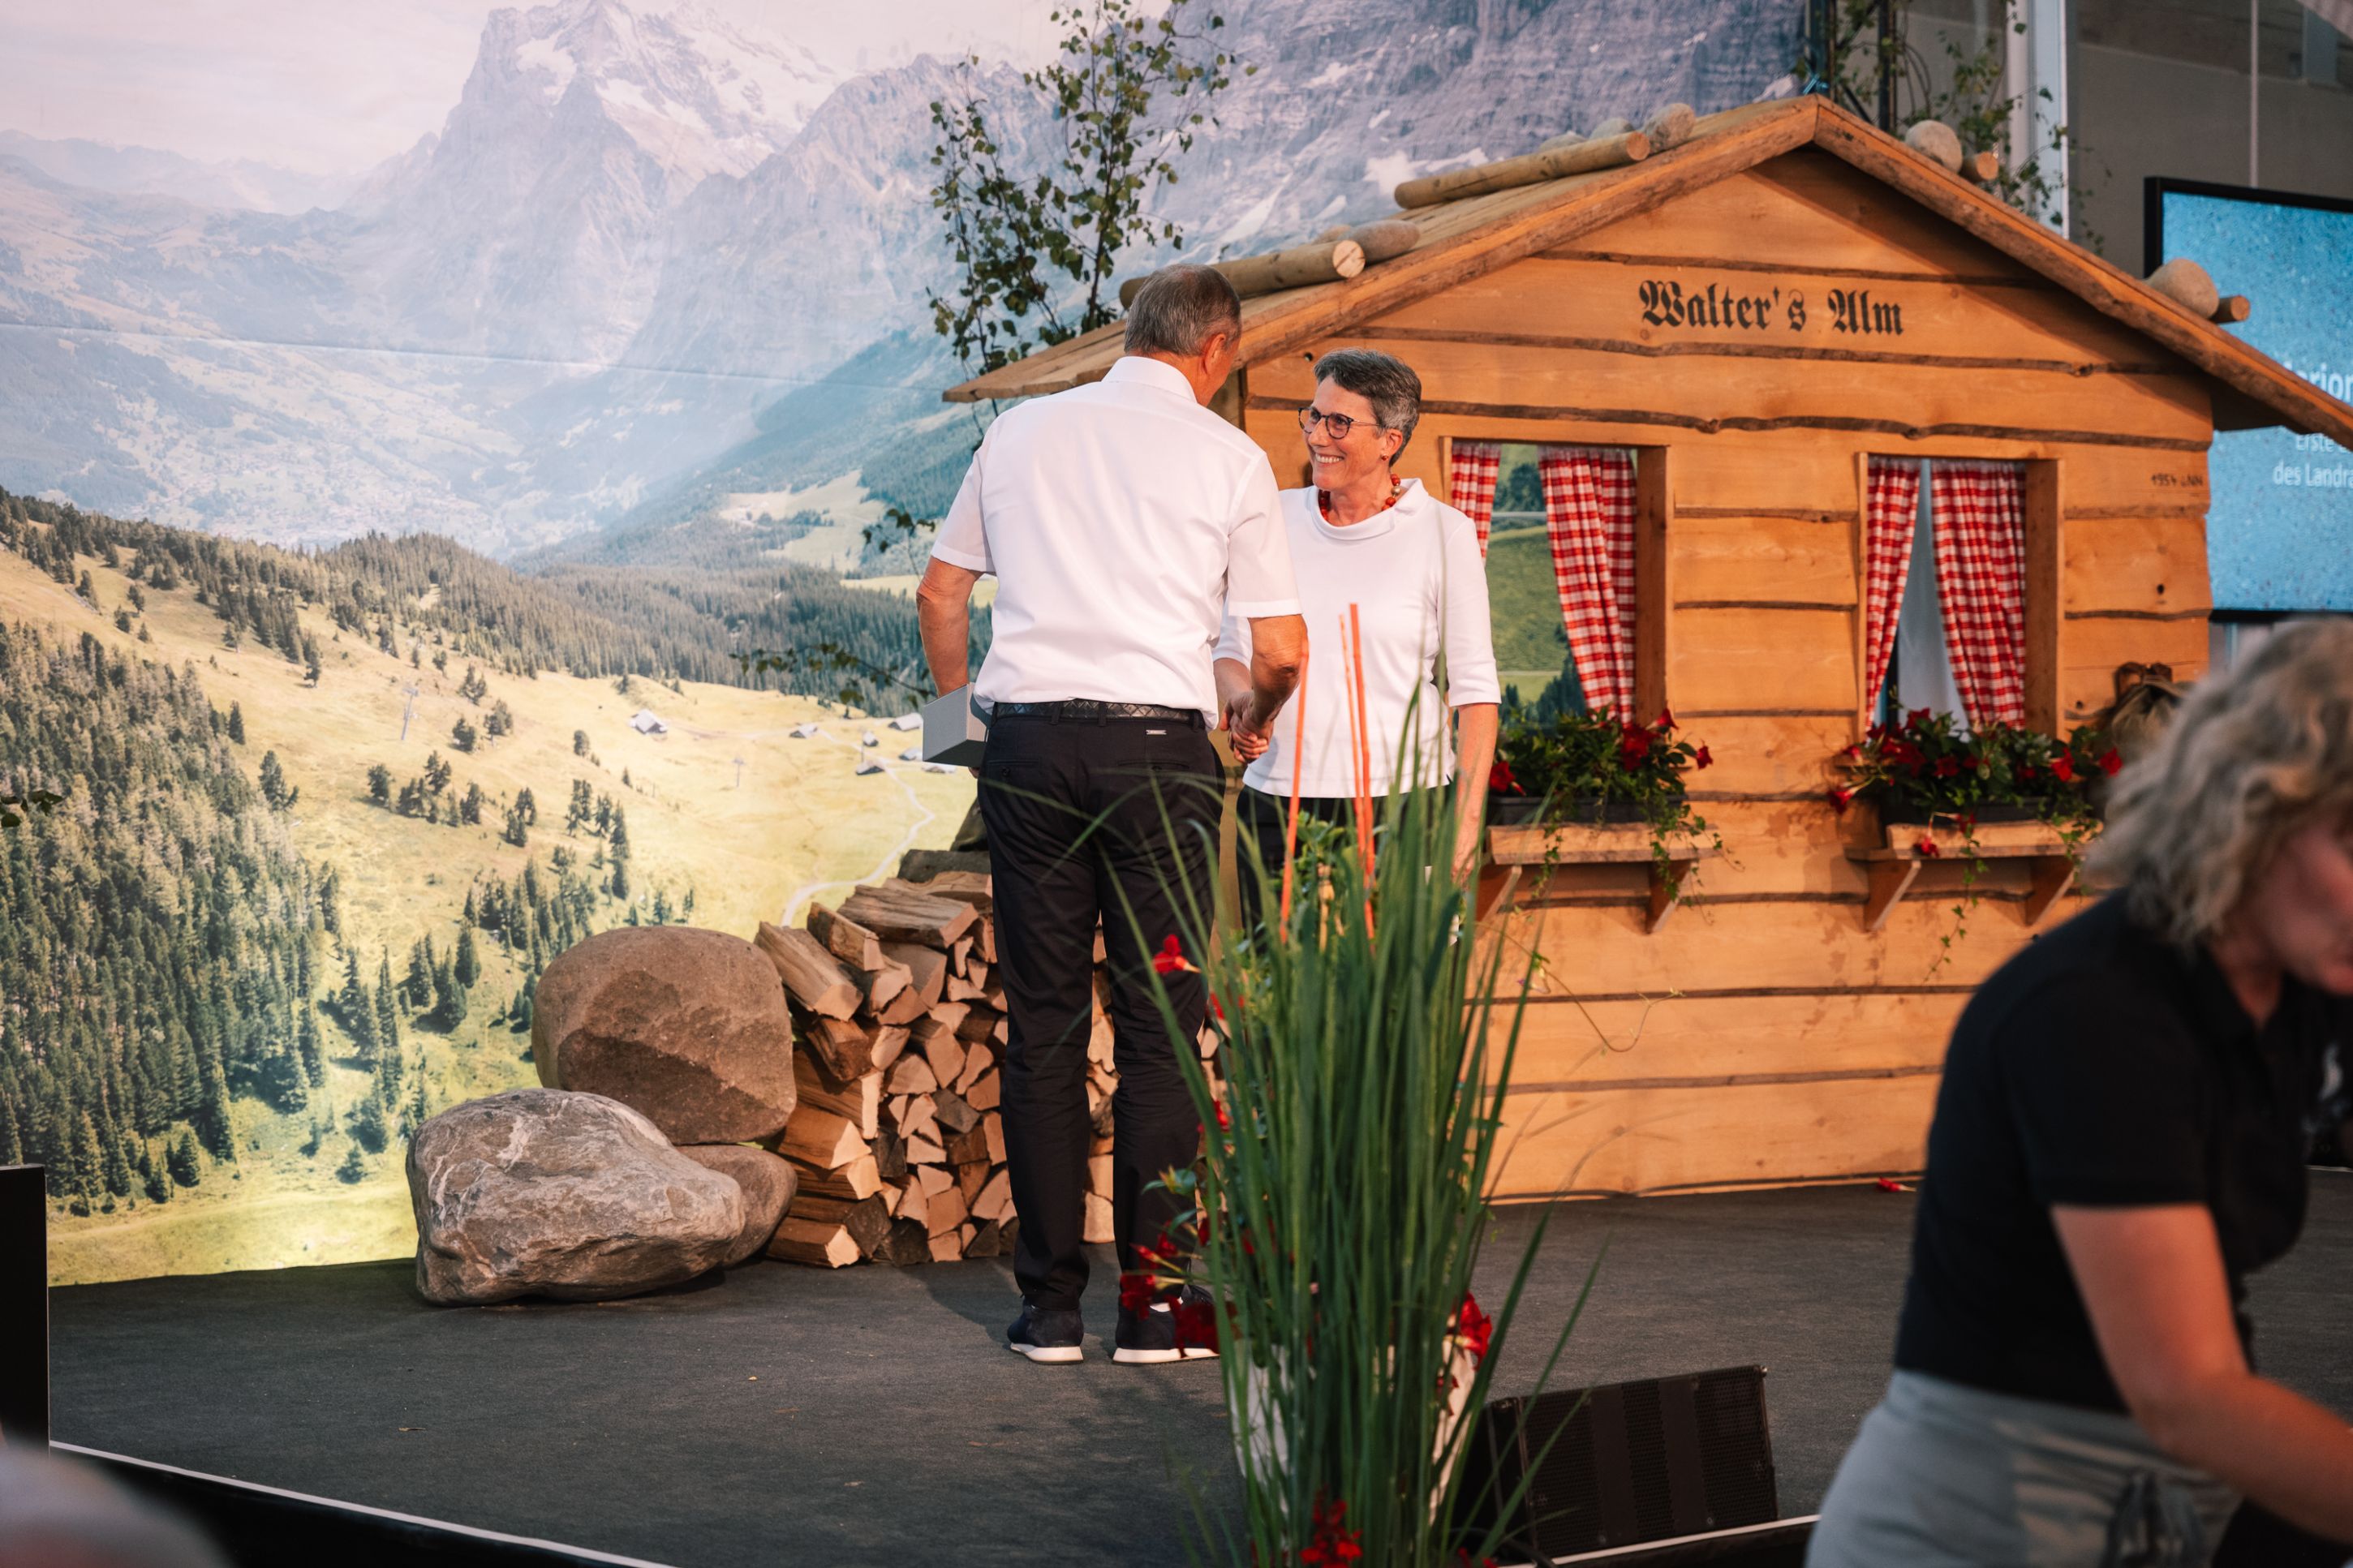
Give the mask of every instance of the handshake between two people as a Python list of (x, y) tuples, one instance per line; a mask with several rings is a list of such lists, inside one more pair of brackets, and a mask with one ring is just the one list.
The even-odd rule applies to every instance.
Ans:
[(1220, 657), (1214, 665), (1220, 708), (1219, 727), (1231, 734), (1234, 757), (1246, 765), (1258, 760), (1271, 746), (1275, 716), (1296, 689), (1304, 668), (1307, 640), (1303, 618), (1293, 614), (1249, 620), (1249, 662)]

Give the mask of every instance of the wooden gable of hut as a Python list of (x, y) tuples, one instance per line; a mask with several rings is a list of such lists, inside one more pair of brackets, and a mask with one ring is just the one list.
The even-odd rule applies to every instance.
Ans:
[[(1890, 843), (1867, 810), (1839, 815), (1823, 799), (1833, 755), (1860, 738), (1876, 698), (1864, 682), (1864, 500), (1873, 458), (1979, 459), (2024, 465), (2025, 719), (2063, 733), (2109, 702), (2118, 666), (2158, 663), (2190, 680), (2208, 661), (2207, 452), (2215, 430), (2280, 425), (2353, 446), (2353, 411), (2226, 331), (1847, 112), (1807, 98), (1702, 119), (1689, 141), (1641, 162), (1418, 208), (1416, 247), (1355, 277), (1245, 300), (1241, 366), (1214, 405), (1262, 444), (1283, 484), (1303, 483), (1305, 455), (1294, 412), (1312, 398), (1314, 359), (1344, 345), (1385, 349), (1415, 366), (1425, 387), (1420, 428), (1398, 466), (1446, 496), (1456, 443), (1522, 442), (1631, 449), (1637, 479), (1633, 704), (1644, 716), (1667, 707), (1715, 759), (1694, 795), (1725, 841), (1691, 911), (1662, 921), (1643, 855), (1564, 868), (1489, 928), (1495, 939), (1542, 955), (1522, 1037), (1503, 1195), (1673, 1191), (1915, 1171), (1948, 1029), (1971, 987), (2083, 896), (2044, 857), (1990, 859), (1965, 933), (1950, 942), (1961, 868), (1873, 860)], [(1046, 394), (1097, 378), (1120, 353), (1116, 324), (953, 388), (955, 401)]]

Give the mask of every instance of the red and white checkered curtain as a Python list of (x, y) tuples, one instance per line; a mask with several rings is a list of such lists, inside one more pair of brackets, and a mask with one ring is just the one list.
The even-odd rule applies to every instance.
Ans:
[(1631, 719), (1635, 656), (1634, 615), (1636, 480), (1632, 454), (1623, 449), (1546, 446), (1540, 450), (1539, 469), (1556, 584), (1567, 639), (1588, 704), (1596, 711), (1609, 707)]
[(2023, 468), (2016, 463), (1937, 460), (1931, 467), (1931, 516), (1946, 644), (1957, 689), (1971, 725), (2024, 722), (2023, 673), (2025, 662)]
[(1451, 504), (1473, 521), (1482, 556), (1485, 557), (1492, 523), (1494, 496), (1500, 476), (1501, 443), (1457, 440), (1451, 442), (1450, 472), (1448, 478)]
[(1920, 481), (1918, 460), (1873, 457), (1869, 461), (1865, 513), (1865, 692), (1867, 704), (1875, 708), (1886, 680), (1895, 643), (1915, 530)]

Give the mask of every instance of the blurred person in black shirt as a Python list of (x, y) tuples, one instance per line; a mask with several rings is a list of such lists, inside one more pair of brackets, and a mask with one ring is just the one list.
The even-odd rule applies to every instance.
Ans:
[(1862, 1426), (1825, 1500), (1808, 1560), (1812, 1568), (1894, 1564), (2196, 1564), (2208, 1563), (2242, 1498), (2326, 1540), (2353, 1542), (2353, 1431), (2342, 1417), (2255, 1373), (2244, 1279), (2294, 1245), (2306, 1215), (2308, 1151), (2347, 1116), (2353, 1060), (2353, 621), (2287, 626), (2231, 672), (2195, 690), (2152, 755), (2126, 769), (2095, 860), (2118, 890), (2006, 963), (1976, 994), (1954, 1029), (1936, 1109), (1889, 1391)]

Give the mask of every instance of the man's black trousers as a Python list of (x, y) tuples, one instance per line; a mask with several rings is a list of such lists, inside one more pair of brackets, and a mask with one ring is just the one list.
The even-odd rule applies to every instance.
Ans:
[(1211, 921), (1221, 769), (1198, 715), (1187, 719), (1070, 719), (1008, 714), (991, 724), (978, 795), (991, 860), (998, 964), (1009, 1019), (1000, 1106), (1019, 1231), (1013, 1266), (1023, 1295), (1042, 1309), (1077, 1309), (1090, 1272), (1082, 1244), (1086, 1164), (1092, 1131), (1086, 1089), (1098, 920), (1107, 952), (1119, 1085), (1114, 1094), (1113, 1217), (1122, 1268), (1135, 1268), (1137, 1244), (1155, 1242), (1185, 1206), (1148, 1186), (1170, 1168), (1189, 1168), (1198, 1153), (1199, 1122), (1175, 1054), (1196, 1047), (1207, 995), (1199, 974), (1185, 969), (1162, 974), (1181, 1028), (1175, 1041), (1154, 994), (1154, 957), (1175, 934), (1188, 963), (1198, 963)]

